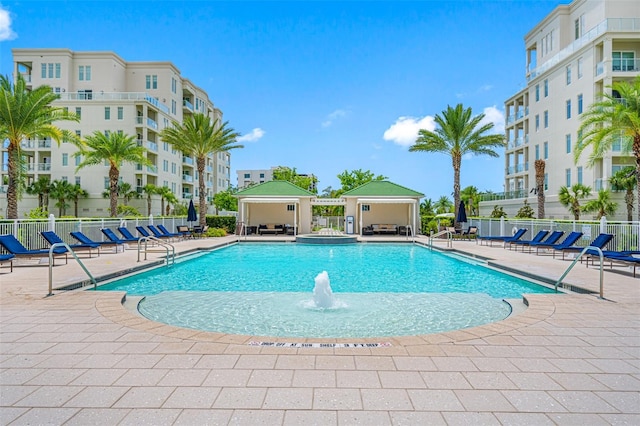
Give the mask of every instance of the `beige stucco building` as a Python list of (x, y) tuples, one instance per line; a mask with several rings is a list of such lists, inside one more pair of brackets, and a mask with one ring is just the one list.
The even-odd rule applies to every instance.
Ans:
[[(634, 163), (630, 157), (622, 155), (620, 142), (613, 145), (613, 149), (592, 167), (586, 165), (590, 152), (585, 150), (578, 162), (574, 162), (574, 150), (582, 113), (615, 81), (626, 80), (630, 81), (640, 74), (640, 2), (621, 0), (576, 0), (567, 5), (558, 6), (525, 36), (526, 70), (526, 87), (505, 101), (507, 147), (505, 153), (505, 192), (480, 204), (481, 215), (488, 215), (496, 204), (502, 205), (509, 216), (514, 216), (525, 200), (537, 210), (537, 195), (531, 192), (535, 185), (535, 159), (545, 159), (545, 207), (547, 217), (563, 219), (571, 216), (566, 208), (558, 202), (558, 193), (561, 187), (581, 183), (592, 188), (592, 197), (596, 197), (599, 189), (609, 187), (608, 179), (618, 170)], [(616, 193), (615, 199), (620, 205), (615, 219), (626, 219), (622, 193)]]
[[(124, 164), (121, 169), (121, 180), (139, 191), (147, 184), (169, 188), (182, 203), (198, 196), (198, 179), (195, 159), (174, 150), (160, 138), (160, 132), (173, 121), (182, 122), (183, 118), (194, 113), (203, 113), (214, 119), (222, 119), (222, 112), (214, 104), (206, 92), (181, 74), (178, 68), (170, 62), (128, 62), (113, 52), (75, 52), (68, 49), (13, 49), (14, 75), (22, 75), (31, 89), (46, 84), (61, 97), (54, 105), (68, 109), (80, 116), (80, 122), (59, 122), (58, 126), (84, 137), (94, 132), (122, 132), (128, 135), (136, 135), (139, 144), (145, 146), (151, 166)], [(68, 143), (57, 144), (49, 140), (24, 140), (21, 148), (27, 162), (27, 186), (43, 175), (53, 180), (65, 180), (72, 184), (77, 183), (91, 195), (80, 201), (79, 216), (104, 216), (108, 214), (108, 201), (101, 195), (108, 187), (108, 169), (107, 165), (88, 167), (75, 172), (79, 159), (72, 157), (77, 148)], [(228, 189), (230, 182), (230, 155), (225, 151), (207, 159), (205, 168), (206, 196), (210, 200), (217, 191)], [(27, 196), (19, 204), (19, 217), (38, 204), (34, 199)], [(130, 204), (138, 207), (141, 213), (147, 214), (146, 200), (133, 200)], [(160, 214), (160, 198), (154, 195), (152, 213)], [(6, 177), (6, 149), (3, 145), (2, 179)], [(7, 203), (0, 203), (0, 216), (4, 215)], [(57, 213), (52, 199), (48, 209)]]

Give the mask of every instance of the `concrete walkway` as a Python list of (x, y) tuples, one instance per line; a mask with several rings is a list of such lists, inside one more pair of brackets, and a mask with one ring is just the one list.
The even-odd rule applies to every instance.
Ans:
[[(386, 339), (392, 346), (376, 348), (289, 348), (250, 346), (253, 336), (226, 335), (178, 328), (148, 321), (123, 307), (124, 294), (81, 291), (56, 291), (48, 298), (48, 266), (17, 266), (11, 274), (7, 266), (0, 267), (0, 425), (52, 424), (79, 425), (95, 424), (152, 425), (257, 424), (280, 425), (316, 424), (415, 425), (466, 424), (561, 425), (640, 424), (640, 278), (633, 278), (627, 267), (604, 270), (604, 301), (591, 294), (526, 295), (529, 308), (498, 323), (447, 333)], [(554, 280), (560, 276), (570, 262), (455, 240), (453, 250), (491, 259), (491, 264)], [(116, 274), (159, 261), (160, 252), (149, 254), (149, 260), (138, 263), (135, 249), (82, 260), (96, 277)], [(577, 265), (564, 282), (596, 293), (599, 289), (597, 268)], [(53, 267), (55, 288), (87, 279), (74, 259), (67, 265)], [(221, 239), (203, 239), (175, 243), (178, 251), (183, 252), (233, 242), (233, 236)], [(393, 241), (393, 237), (375, 237), (364, 241)], [(362, 343), (380, 340), (362, 338)], [(338, 338), (321, 342), (342, 342)]]

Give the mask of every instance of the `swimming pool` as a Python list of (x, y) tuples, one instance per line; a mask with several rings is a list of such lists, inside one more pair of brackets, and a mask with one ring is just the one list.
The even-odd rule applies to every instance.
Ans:
[[(150, 319), (178, 326), (226, 333), (300, 337), (368, 337), (423, 334), (463, 328), (501, 320), (510, 314), (510, 307), (501, 299), (520, 298), (523, 293), (545, 293), (553, 290), (487, 268), (476, 262), (464, 262), (447, 255), (412, 244), (385, 244), (324, 245), (243, 243), (203, 254), (169, 268), (157, 269), (101, 286), (98, 290), (124, 290), (130, 295), (146, 295), (139, 307), (140, 312)], [(329, 309), (318, 309), (313, 305), (312, 294), (315, 278), (321, 271), (327, 271), (337, 304)]]

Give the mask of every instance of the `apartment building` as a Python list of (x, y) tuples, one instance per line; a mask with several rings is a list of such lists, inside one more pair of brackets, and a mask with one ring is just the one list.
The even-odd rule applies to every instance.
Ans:
[[(269, 169), (238, 170), (236, 171), (237, 177), (237, 188), (241, 189), (253, 184), (258, 184), (273, 180), (273, 171), (279, 167), (273, 166)], [(311, 187), (306, 189), (313, 192), (317, 192), (317, 180), (315, 175), (311, 174), (304, 174), (298, 173), (299, 176), (307, 177), (311, 177)]]
[[(634, 163), (631, 157), (621, 155), (621, 143), (615, 143), (612, 150), (592, 167), (587, 165), (589, 150), (583, 153), (578, 163), (574, 161), (574, 149), (581, 121), (581, 115), (614, 81), (633, 80), (640, 72), (640, 2), (611, 0), (575, 0), (569, 4), (558, 6), (525, 36), (526, 70), (526, 87), (505, 101), (506, 137), (504, 193), (492, 196), (481, 204), (481, 214), (489, 214), (495, 204), (502, 205), (509, 216), (514, 216), (525, 200), (537, 210), (537, 196), (532, 191), (535, 187), (535, 159), (545, 159), (545, 206), (547, 218), (562, 219), (572, 217), (566, 208), (559, 203), (558, 194), (561, 187), (581, 183), (592, 188), (593, 197), (597, 197), (597, 190), (609, 187), (608, 180), (617, 170)], [(620, 206), (614, 219), (626, 219), (622, 193), (613, 195)]]
[[(80, 122), (60, 122), (58, 127), (72, 131), (82, 137), (95, 132), (119, 132), (136, 136), (138, 143), (147, 149), (146, 155), (152, 165), (123, 164), (121, 168), (121, 181), (128, 183), (140, 193), (145, 185), (150, 184), (160, 187), (168, 187), (182, 204), (198, 197), (198, 177), (195, 159), (175, 150), (160, 138), (160, 131), (174, 121), (180, 122), (190, 114), (203, 113), (214, 119), (222, 119), (222, 112), (216, 108), (206, 92), (181, 74), (178, 68), (170, 62), (128, 62), (113, 52), (75, 52), (68, 49), (13, 49), (14, 75), (21, 74), (31, 88), (48, 84), (60, 97), (54, 105), (68, 109), (80, 116)], [(82, 159), (73, 157), (77, 149), (70, 143), (59, 144), (45, 139), (22, 141), (22, 152), (27, 162), (26, 185), (45, 175), (53, 180), (63, 180), (79, 185), (91, 194), (80, 202), (79, 216), (108, 216), (108, 201), (101, 195), (109, 186), (108, 165), (86, 167), (76, 173), (76, 167)], [(227, 189), (230, 183), (230, 154), (225, 152), (214, 155), (206, 160), (205, 176), (207, 200), (211, 200), (216, 192)], [(19, 217), (38, 204), (26, 196), (19, 204)], [(146, 201), (134, 201), (130, 202), (146, 215)], [(152, 214), (160, 214), (160, 199), (155, 195)], [(1, 171), (3, 180), (7, 173), (5, 163)], [(53, 205), (55, 201), (51, 200), (50, 211), (57, 212)], [(0, 217), (6, 207), (4, 203), (0, 207)]]

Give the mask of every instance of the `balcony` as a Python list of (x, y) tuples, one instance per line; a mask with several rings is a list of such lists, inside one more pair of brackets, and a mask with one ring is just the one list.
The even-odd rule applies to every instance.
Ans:
[(185, 156), (184, 158), (183, 156), (183, 163), (189, 165), (193, 166), (194, 165), (194, 161), (193, 158)]
[(192, 183), (194, 180), (193, 176), (187, 174), (183, 174), (183, 181), (187, 182)]
[(183, 192), (182, 197), (184, 199), (191, 199), (193, 198), (193, 194), (189, 192)]
[(155, 174), (157, 174), (157, 166), (147, 166), (147, 172)]
[(142, 125), (146, 122), (146, 126), (156, 130), (158, 129), (158, 125), (156, 121), (152, 119), (147, 117), (145, 122), (145, 117), (138, 116), (137, 118), (136, 116), (136, 124), (138, 125)]
[(146, 148), (151, 151), (156, 152), (158, 151), (158, 144), (152, 141), (147, 141)]
[(193, 104), (187, 99), (183, 99), (183, 107), (193, 112), (194, 108)]
[(30, 83), (32, 82), (32, 78), (31, 74), (29, 74), (21, 73), (21, 74), (24, 79), (26, 83)]
[(528, 188), (523, 188), (525, 189), (520, 189), (511, 191), (496, 193), (480, 194), (480, 201), (489, 201), (502, 200), (523, 198), (527, 198), (528, 194)]
[(65, 93), (59, 93), (60, 100), (67, 101), (75, 101), (79, 100), (88, 101), (145, 101), (167, 114), (169, 113), (169, 107), (165, 105), (155, 98), (144, 92), (78, 92), (72, 93), (69, 92)]
[(525, 172), (528, 171), (528, 163), (523, 163), (512, 166), (511, 166), (507, 168), (506, 173), (508, 175)]
[(51, 140), (38, 140), (38, 148), (51, 148)]

